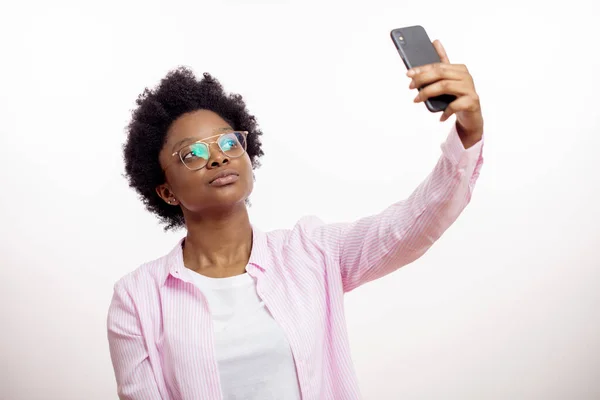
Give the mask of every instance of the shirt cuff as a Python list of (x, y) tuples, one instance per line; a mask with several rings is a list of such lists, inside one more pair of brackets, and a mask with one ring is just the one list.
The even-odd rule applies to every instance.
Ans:
[(481, 140), (468, 149), (465, 149), (456, 129), (456, 124), (453, 124), (452, 128), (445, 142), (441, 146), (442, 152), (453, 164), (463, 168), (473, 161), (477, 160), (480, 155), (483, 144), (483, 135)]

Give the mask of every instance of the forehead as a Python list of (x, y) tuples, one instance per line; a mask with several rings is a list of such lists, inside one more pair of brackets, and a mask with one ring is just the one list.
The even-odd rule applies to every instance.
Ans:
[(208, 110), (198, 110), (183, 115), (174, 121), (167, 132), (167, 138), (166, 147), (176, 146), (190, 141), (203, 139), (220, 133), (225, 131), (233, 129), (227, 122), (216, 113)]

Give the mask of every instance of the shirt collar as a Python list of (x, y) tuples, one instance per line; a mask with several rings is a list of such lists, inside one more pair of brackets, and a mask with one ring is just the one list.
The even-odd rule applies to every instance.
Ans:
[(270, 247), (268, 241), (268, 235), (253, 226), (252, 225), (253, 235), (253, 239), (252, 248), (249, 260), (249, 265), (252, 265), (264, 271), (269, 268), (269, 253)]
[[(253, 239), (252, 248), (248, 264), (257, 268), (263, 271), (267, 270), (269, 265), (269, 247), (268, 238), (266, 234), (252, 225)], [(160, 278), (161, 280), (161, 284), (164, 285), (170, 276), (180, 278), (182, 268), (185, 268), (183, 258), (182, 244), (185, 238), (183, 236), (166, 256), (166, 262)]]

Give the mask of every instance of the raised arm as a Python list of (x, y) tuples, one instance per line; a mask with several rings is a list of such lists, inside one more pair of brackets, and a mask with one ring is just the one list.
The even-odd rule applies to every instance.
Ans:
[(443, 121), (456, 114), (456, 122), (442, 148), (442, 154), (430, 175), (416, 188), (409, 198), (394, 204), (379, 214), (364, 218), (353, 223), (326, 225), (316, 220), (308, 221), (304, 231), (338, 261), (344, 291), (349, 291), (367, 282), (385, 275), (413, 261), (426, 252), (457, 218), (469, 202), (483, 162), (482, 154), (483, 144), (483, 120), (478, 96), (475, 89), (472, 77), (465, 66), (450, 64), (443, 47), (437, 40), (434, 44), (442, 63), (428, 65), (409, 70), (407, 74), (411, 79), (410, 88), (422, 88), (414, 102), (422, 102), (431, 97), (447, 94), (455, 95), (456, 99), (445, 110), (440, 119)]
[(363, 218), (348, 224), (324, 224), (317, 220), (307, 221), (305, 231), (316, 242), (337, 259), (344, 289), (347, 292), (365, 283), (383, 276), (415, 260), (425, 253), (454, 222), (469, 202), (482, 164), (482, 141), (465, 150), (454, 128), (442, 147), (443, 153), (430, 175), (418, 186), (408, 198), (392, 205), (379, 214)]

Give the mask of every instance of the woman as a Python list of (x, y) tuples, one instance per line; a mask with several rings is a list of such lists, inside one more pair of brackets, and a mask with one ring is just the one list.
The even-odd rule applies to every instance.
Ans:
[(262, 154), (259, 129), (239, 95), (226, 96), (220, 84), (206, 73), (200, 82), (185, 68), (169, 73), (155, 90), (146, 90), (137, 101), (124, 151), (128, 180), (147, 207), (169, 228), (186, 227), (187, 234), (168, 255), (145, 264), (117, 282), (108, 317), (108, 337), (120, 398), (142, 400), (167, 399), (211, 400), (224, 399), (283, 399), (290, 400), (359, 399), (359, 390), (351, 360), (343, 307), (343, 294), (365, 283), (385, 275), (420, 257), (456, 219), (470, 199), (482, 162), (483, 119), (472, 79), (465, 66), (450, 64), (439, 41), (434, 44), (443, 62), (409, 70), (410, 88), (423, 87), (415, 102), (446, 93), (458, 96), (442, 115), (442, 121), (455, 114), (457, 120), (442, 148), (442, 155), (428, 178), (405, 200), (392, 205), (380, 214), (346, 224), (327, 225), (314, 218), (301, 219), (292, 229), (263, 233), (251, 225), (245, 204), (253, 188), (253, 172)]

